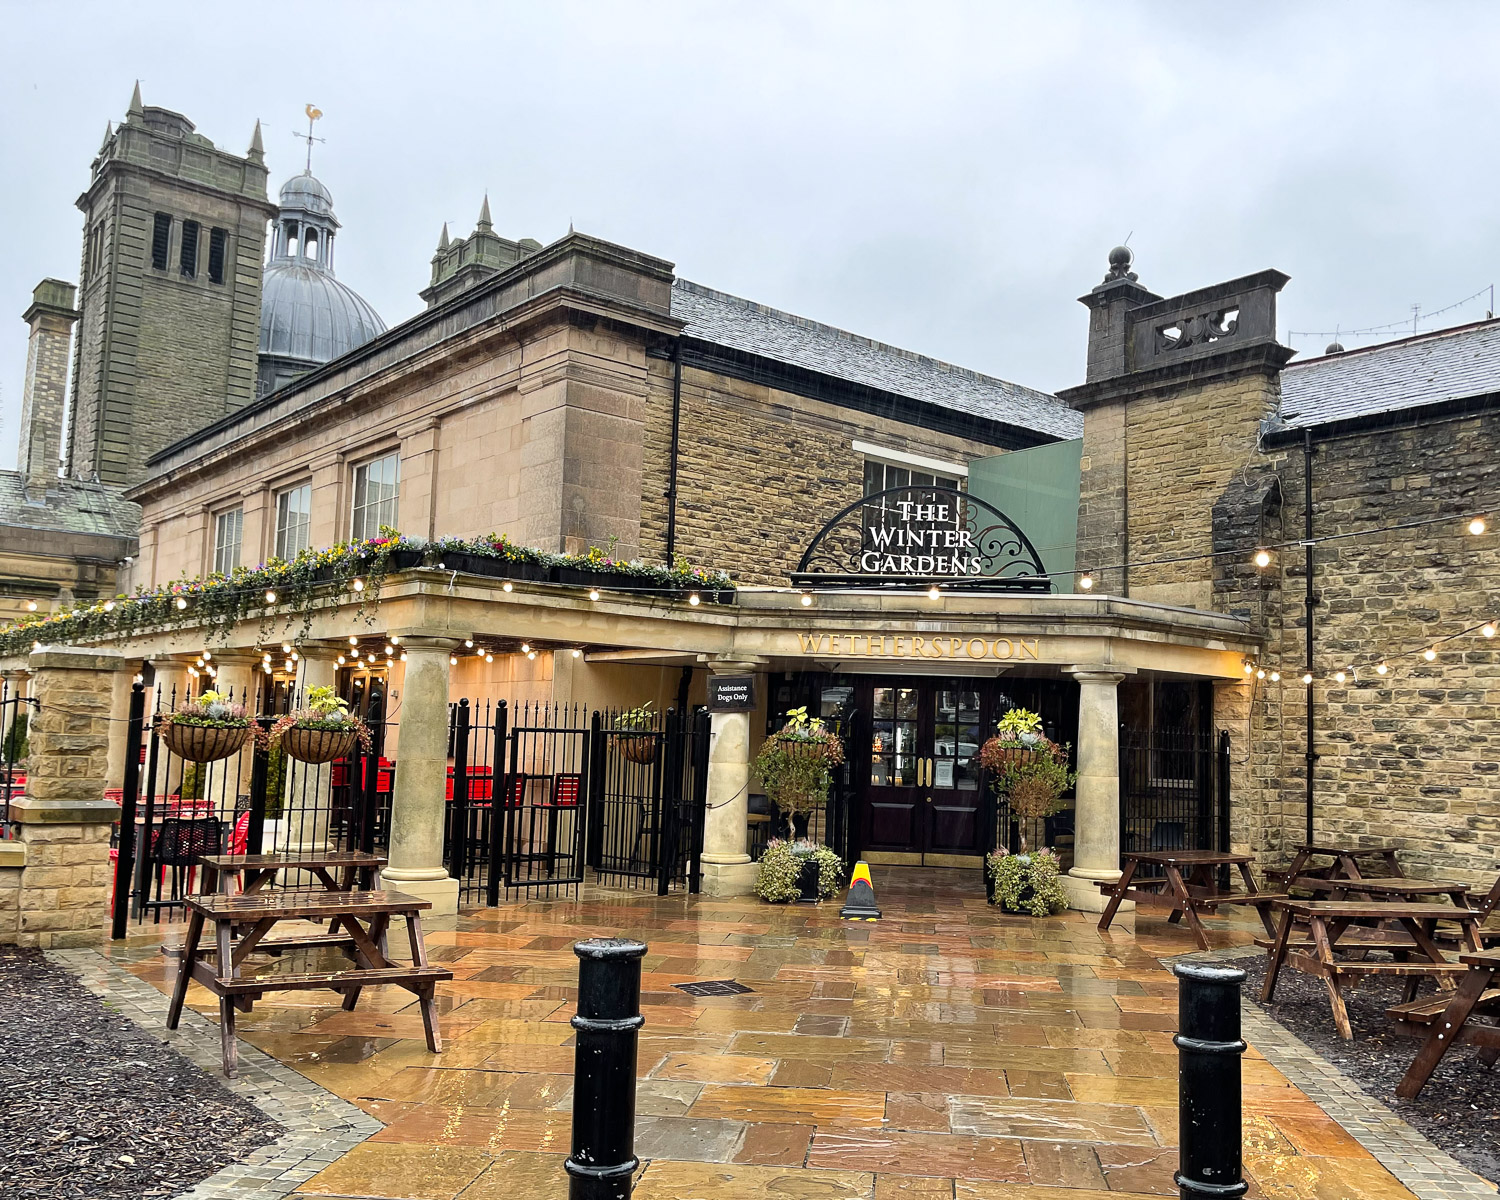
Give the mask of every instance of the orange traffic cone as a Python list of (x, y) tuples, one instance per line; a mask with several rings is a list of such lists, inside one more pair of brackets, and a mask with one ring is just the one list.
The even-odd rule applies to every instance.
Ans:
[(854, 920), (877, 920), (881, 918), (881, 912), (876, 905), (875, 895), (868, 865), (863, 861), (859, 861), (854, 869), (846, 902), (840, 912), (840, 918)]

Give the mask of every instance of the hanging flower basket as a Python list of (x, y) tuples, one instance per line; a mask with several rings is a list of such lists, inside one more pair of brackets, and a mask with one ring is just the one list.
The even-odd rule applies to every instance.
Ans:
[(632, 762), (639, 764), (649, 764), (655, 760), (657, 752), (657, 738), (653, 733), (614, 733), (615, 743), (623, 757)]
[(343, 730), (322, 728), (311, 728), (294, 725), (283, 732), (280, 743), (288, 756), (301, 762), (317, 765), (345, 758), (352, 752), (358, 736), (358, 730), (352, 727)]
[(228, 758), (239, 752), (252, 733), (249, 724), (237, 725), (218, 724), (212, 725), (198, 724), (167, 719), (158, 726), (158, 733), (170, 752), (185, 760), (196, 763), (205, 763)]

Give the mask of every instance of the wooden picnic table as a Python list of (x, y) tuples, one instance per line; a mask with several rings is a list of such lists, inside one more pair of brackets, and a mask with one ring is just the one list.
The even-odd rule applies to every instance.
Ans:
[(1427, 897), (1447, 896), (1456, 908), (1468, 908), (1469, 889), (1467, 885), (1452, 882), (1425, 880), (1407, 877), (1394, 878), (1382, 877), (1354, 879), (1301, 876), (1290, 881), (1286, 889), (1298, 888), (1317, 893), (1329, 892), (1328, 899), (1343, 900), (1355, 895), (1378, 901), (1392, 900), (1421, 903)]
[[(1249, 904), (1256, 908), (1269, 937), (1274, 931), (1267, 908), (1272, 902), (1286, 898), (1284, 893), (1265, 893), (1258, 889), (1249, 868), (1254, 856), (1212, 851), (1142, 851), (1122, 854), (1126, 865), (1118, 882), (1099, 882), (1100, 890), (1110, 898), (1097, 925), (1101, 932), (1108, 929), (1121, 903), (1128, 899), (1142, 905), (1169, 908), (1168, 923), (1186, 922), (1201, 949), (1209, 949), (1207, 935), (1198, 915), (1199, 911), (1214, 912), (1221, 905)], [(1214, 877), (1219, 867), (1236, 866), (1247, 890), (1233, 893), (1217, 887)], [(1141, 865), (1161, 867), (1163, 878), (1135, 879)]]
[[(167, 1029), (177, 1029), (190, 978), (219, 997), (222, 1059), (225, 1075), (233, 1078), (236, 1068), (235, 1011), (250, 1012), (254, 998), (276, 990), (327, 988), (344, 994), (343, 1009), (352, 1011), (364, 986), (395, 984), (417, 995), (429, 1051), (440, 1052), (441, 1042), (435, 999), (436, 983), (453, 979), (450, 969), (429, 965), (418, 913), (431, 907), (430, 901), (394, 892), (321, 890), (306, 892), (262, 892), (246, 895), (205, 894), (186, 898), (190, 918), (167, 1018)], [(285, 920), (324, 920), (343, 927), (355, 946), (355, 967), (323, 972), (277, 973), (248, 977), (240, 974), (244, 962), (276, 924)], [(412, 961), (409, 965), (392, 962), (386, 948), (386, 931), (392, 916), (405, 917)], [(200, 940), (206, 923), (213, 923), (214, 962), (199, 954)], [(251, 926), (247, 935), (235, 940), (236, 926)]]
[[(1432, 938), (1438, 920), (1457, 921), (1463, 946), (1470, 951), (1481, 950), (1478, 934), (1479, 913), (1442, 904), (1428, 903), (1349, 901), (1316, 901), (1284, 899), (1275, 903), (1282, 916), (1269, 959), (1261, 999), (1270, 1002), (1281, 969), (1287, 965), (1322, 978), (1328, 992), (1336, 1026), (1342, 1038), (1352, 1039), (1352, 1030), (1341, 989), (1343, 978), (1364, 975), (1398, 976), (1407, 979), (1405, 1001), (1413, 1000), (1420, 977), (1433, 976), (1440, 981), (1467, 968), (1448, 960)], [(1397, 961), (1340, 961), (1333, 952), (1340, 948), (1370, 949), (1371, 943), (1364, 935), (1387, 932), (1358, 925), (1362, 920), (1396, 924), (1408, 935), (1399, 942), (1386, 937), (1381, 944), (1393, 951)], [(1300, 922), (1308, 928), (1307, 940), (1293, 943), (1292, 932)], [(1362, 930), (1362, 935), (1344, 948), (1338, 943), (1351, 930)], [(1423, 961), (1410, 961), (1414, 954), (1423, 955)]]
[[(1285, 869), (1267, 869), (1266, 876), (1284, 886), (1300, 876), (1331, 878), (1361, 879), (1365, 877), (1359, 866), (1359, 859), (1376, 860), (1388, 869), (1387, 878), (1404, 876), (1396, 857), (1397, 848), (1389, 845), (1362, 847), (1310, 842), (1296, 845), (1292, 862)], [(1333, 863), (1309, 868), (1309, 859), (1326, 856), (1333, 859)]]
[(324, 851), (301, 853), (275, 853), (201, 856), (196, 860), (205, 871), (203, 892), (210, 893), (225, 889), (234, 878), (240, 879), (242, 894), (254, 894), (268, 886), (280, 871), (301, 870), (309, 872), (330, 892), (349, 892), (357, 885), (362, 890), (372, 890), (377, 873), (388, 863), (385, 857), (361, 851)]
[(1418, 1095), (1449, 1048), (1459, 1042), (1475, 1045), (1482, 1060), (1491, 1065), (1500, 1058), (1500, 1025), (1480, 1023), (1471, 1019), (1481, 1015), (1500, 1018), (1500, 949), (1459, 955), (1460, 963), (1467, 969), (1456, 991), (1447, 995), (1401, 1005), (1388, 1010), (1399, 1031), (1414, 1033), (1424, 1039), (1413, 1062), (1397, 1086), (1396, 1095), (1410, 1100)]

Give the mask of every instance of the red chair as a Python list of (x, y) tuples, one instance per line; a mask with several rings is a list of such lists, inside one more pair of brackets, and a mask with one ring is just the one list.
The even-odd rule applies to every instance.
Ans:
[(577, 773), (558, 773), (551, 777), (548, 797), (534, 806), (547, 812), (547, 859), (550, 865), (556, 859), (556, 847), (560, 810), (577, 809), (580, 799), (582, 776)]

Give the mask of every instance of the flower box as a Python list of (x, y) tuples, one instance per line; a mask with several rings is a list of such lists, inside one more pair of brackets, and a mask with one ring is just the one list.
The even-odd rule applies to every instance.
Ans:
[(617, 582), (622, 577), (615, 573), (607, 573), (591, 568), (583, 568), (567, 565), (560, 565), (555, 568), (557, 582), (566, 585), (585, 587), (608, 587), (612, 581)]
[(229, 726), (201, 725), (165, 720), (159, 727), (159, 735), (170, 752), (185, 760), (197, 763), (205, 763), (228, 758), (239, 752), (252, 733), (249, 725)]
[(444, 551), (438, 556), (437, 564), (441, 569), (496, 578), (504, 576), (504, 560), (497, 557), (464, 551)]
[(425, 551), (418, 549), (400, 549), (390, 553), (387, 557), (388, 570), (392, 571), (407, 570), (422, 566), (425, 558)]
[(353, 729), (346, 731), (308, 728), (293, 726), (282, 733), (281, 744), (289, 757), (305, 763), (317, 765), (345, 758), (352, 752), (357, 736), (357, 731)]

